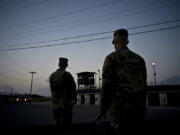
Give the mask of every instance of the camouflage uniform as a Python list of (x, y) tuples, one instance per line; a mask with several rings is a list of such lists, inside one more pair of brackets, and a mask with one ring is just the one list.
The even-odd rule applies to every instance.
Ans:
[(51, 74), (50, 79), (49, 77), (51, 91), (52, 95), (53, 111), (54, 117), (57, 122), (57, 125), (61, 125), (69, 123), (72, 121), (72, 110), (74, 102), (76, 98), (76, 85), (74, 80), (71, 74), (63, 69), (58, 69), (58, 70)]
[(104, 62), (103, 68), (102, 83), (102, 87), (101, 108), (101, 112), (106, 113), (107, 109), (109, 109), (112, 119), (112, 126), (113, 126), (115, 130), (127, 130), (124, 128), (127, 128), (126, 124), (130, 125), (132, 122), (136, 122), (143, 119), (145, 115), (146, 109), (146, 77), (147, 79), (146, 71), (146, 67), (145, 62), (142, 57), (135, 53), (131, 51), (126, 47), (126, 48), (115, 50), (117, 51), (113, 52), (107, 56)]

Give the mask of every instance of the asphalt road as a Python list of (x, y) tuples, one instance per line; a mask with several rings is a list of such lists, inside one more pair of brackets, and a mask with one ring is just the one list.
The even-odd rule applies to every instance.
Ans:
[[(55, 123), (52, 112), (52, 106), (50, 102), (40, 102), (42, 103), (23, 104), (0, 104), (0, 125), (9, 126), (25, 126), (44, 125), (54, 125)], [(90, 105), (75, 105), (74, 109), (73, 113), (74, 111), (73, 123), (89, 123), (94, 121), (95, 120), (95, 116), (98, 111), (98, 106)]]
[[(50, 131), (49, 134), (53, 133), (52, 132), (52, 131), (56, 131), (55, 122), (52, 113), (52, 106), (50, 102), (43, 102), (43, 103), (21, 104), (0, 104), (0, 128), (5, 130), (12, 129), (19, 132), (19, 129), (28, 129), (25, 131), (29, 131), (40, 129), (38, 130), (42, 132), (45, 131), (45, 132)], [(148, 132), (152, 131), (158, 133), (156, 132), (163, 133), (167, 133), (167, 131), (173, 133), (173, 134), (178, 133), (180, 134), (180, 132), (179, 128), (175, 128), (178, 124), (180, 121), (180, 107), (171, 107), (161, 106), (159, 107), (148, 107), (148, 109), (146, 117), (146, 125)], [(93, 127), (93, 124), (92, 124), (95, 120), (95, 116), (99, 109), (99, 106), (91, 105), (75, 105), (74, 109), (74, 113), (72, 125), (64, 134), (67, 134), (67, 132), (68, 131), (70, 135), (73, 134), (80, 134), (80, 132), (83, 134), (95, 134), (90, 132)], [(109, 115), (106, 121), (107, 121), (107, 124), (110, 119)], [(73, 130), (71, 129), (76, 129), (77, 133)]]

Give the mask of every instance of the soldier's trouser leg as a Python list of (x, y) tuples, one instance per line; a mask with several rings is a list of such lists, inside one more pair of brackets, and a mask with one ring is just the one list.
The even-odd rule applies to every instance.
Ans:
[(56, 121), (57, 126), (64, 126), (71, 123), (72, 121), (72, 108), (59, 108), (61, 109), (57, 109), (53, 110), (54, 117)]
[(143, 110), (134, 110), (136, 111), (130, 110), (124, 110), (123, 112), (119, 112), (112, 115), (112, 120), (111, 124), (114, 131), (117, 135), (128, 135), (137, 134), (141, 134), (142, 127), (144, 120), (144, 118), (145, 114)]
[(56, 125), (58, 126), (60, 123), (59, 119), (59, 115), (60, 109), (54, 109), (53, 112), (54, 119), (56, 120)]
[[(112, 120), (112, 122), (111, 122), (111, 127), (112, 127), (111, 135), (126, 135), (126, 128), (125, 125), (123, 125), (121, 121), (118, 122), (118, 123), (117, 123)], [(121, 123), (121, 124), (120, 124)], [(121, 124), (122, 124), (122, 125)]]

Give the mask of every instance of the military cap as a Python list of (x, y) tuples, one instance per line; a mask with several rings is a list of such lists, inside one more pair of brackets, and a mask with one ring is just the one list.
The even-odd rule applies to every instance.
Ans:
[(64, 57), (60, 57), (59, 60), (59, 64), (64, 64), (62, 65), (67, 64), (68, 64), (68, 59)]
[(128, 31), (125, 29), (119, 29), (115, 31), (114, 34), (114, 40), (111, 42), (114, 43), (115, 38), (116, 40), (121, 38), (122, 40), (122, 38), (127, 40), (128, 38)]
[(125, 29), (119, 29), (114, 32), (114, 37), (128, 37), (128, 31)]

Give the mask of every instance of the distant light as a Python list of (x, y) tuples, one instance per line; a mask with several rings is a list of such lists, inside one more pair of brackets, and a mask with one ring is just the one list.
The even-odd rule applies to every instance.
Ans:
[(154, 62), (152, 62), (152, 65), (155, 66), (157, 64)]

